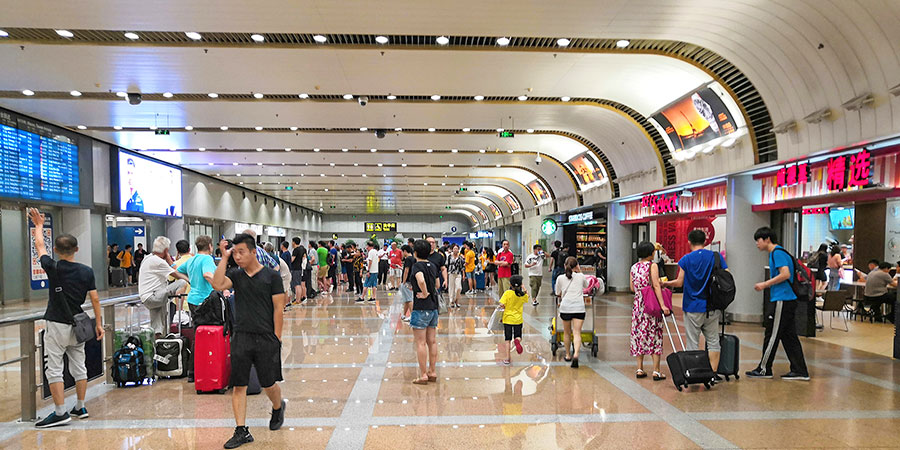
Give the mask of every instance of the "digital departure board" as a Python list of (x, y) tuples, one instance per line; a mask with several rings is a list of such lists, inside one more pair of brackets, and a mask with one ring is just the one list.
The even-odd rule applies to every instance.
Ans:
[(0, 196), (20, 199), (72, 204), (80, 204), (79, 182), (78, 148), (74, 138), (58, 133), (50, 126), (17, 116), (0, 110)]

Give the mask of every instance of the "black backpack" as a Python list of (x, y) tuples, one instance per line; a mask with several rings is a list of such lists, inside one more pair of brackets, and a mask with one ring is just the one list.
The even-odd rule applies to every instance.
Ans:
[(799, 300), (810, 301), (814, 298), (815, 294), (813, 277), (810, 269), (786, 250), (784, 248), (776, 247), (775, 250), (780, 250), (784, 252), (791, 258), (793, 269), (792, 276), (790, 280), (790, 284), (793, 291)]
[(721, 267), (720, 260), (721, 256), (718, 252), (714, 252), (714, 265), (711, 272), (707, 287), (708, 291), (707, 306), (707, 312), (711, 312), (719, 310), (723, 311), (734, 301), (736, 290), (734, 279), (731, 273)]
[(207, 325), (210, 326), (223, 326), (225, 334), (230, 334), (233, 326), (233, 313), (230, 303), (225, 298), (222, 292), (213, 290), (210, 294), (196, 310), (193, 320), (195, 326)]

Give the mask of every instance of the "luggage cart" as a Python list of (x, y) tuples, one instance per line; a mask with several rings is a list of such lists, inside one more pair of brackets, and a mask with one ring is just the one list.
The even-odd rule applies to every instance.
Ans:
[[(586, 314), (584, 323), (581, 334), (581, 342), (584, 347), (589, 347), (592, 356), (596, 358), (598, 354), (599, 348), (598, 338), (595, 333), (594, 297), (599, 294), (598, 289), (594, 289), (588, 294), (584, 295), (585, 307)], [(552, 355), (555, 356), (557, 351), (564, 345), (564, 333), (559, 313), (559, 298), (557, 297), (554, 302), (555, 317), (551, 319), (549, 329), (551, 333), (550, 342)]]

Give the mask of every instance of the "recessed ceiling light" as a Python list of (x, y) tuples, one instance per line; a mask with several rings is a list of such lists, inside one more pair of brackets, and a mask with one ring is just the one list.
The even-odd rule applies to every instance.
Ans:
[(511, 154), (512, 152), (513, 154), (513, 150), (509, 149), (511, 150), (507, 150), (507, 153)]
[(70, 95), (74, 97), (78, 97), (82, 95), (81, 91), (73, 90), (71, 92), (70, 90)]
[(335, 163), (330, 163), (330, 166), (333, 167), (335, 166)]
[(232, 165), (234, 166), (238, 166), (238, 163), (237, 162), (233, 162)]
[(255, 130), (260, 131), (261, 131), (265, 128), (261, 126), (257, 126), (256, 125)]
[(211, 98), (218, 98), (219, 95), (216, 93), (208, 93), (208, 96)]
[(309, 98), (309, 94), (305, 93), (301, 93), (300, 95), (299, 93), (299, 98), (303, 99), (307, 99)]
[(405, 149), (401, 148), (397, 151), (400, 153), (405, 153)]
[(252, 34), (251, 37), (252, 40), (256, 42), (263, 42), (265, 41), (265, 37), (263, 35), (257, 34)]
[(149, 129), (152, 130), (156, 130), (159, 128), (156, 126), (150, 126)]
[(330, 189), (326, 188), (325, 187), (324, 192), (328, 192), (329, 190)]
[(448, 45), (450, 41), (448, 37), (444, 36), (440, 36), (436, 38), (436, 43), (440, 45)]
[(314, 148), (313, 151), (316, 152), (320, 152), (320, 149), (318, 148)]
[(225, 131), (229, 130), (228, 129), (228, 127), (226, 126), (222, 126), (221, 125), (220, 130)]
[(388, 95), (387, 98), (389, 100), (396, 100), (397, 98), (397, 96), (395, 95)]
[(446, 184), (447, 183), (443, 182), (442, 181), (441, 186), (446, 186)]
[(616, 43), (616, 47), (620, 48), (624, 48), (630, 45), (630, 41), (625, 39), (621, 39), (623, 40), (618, 40)]
[[(241, 181), (241, 182), (238, 183), (241, 185), (243, 185), (245, 183)], [(238, 176), (240, 176), (239, 174)]]
[[(257, 164), (258, 166), (262, 166), (263, 164), (262, 162), (258, 162)], [(257, 149), (260, 150), (262, 149)]]
[(484, 149), (479, 149), (479, 153), (484, 153), (487, 151)]
[(530, 134), (530, 133), (534, 133), (535, 130), (533, 129), (527, 129), (526, 132)]
[(501, 167), (501, 164), (496, 164), (496, 167), (499, 168)]
[(211, 162), (208, 163), (209, 166), (213, 166), (215, 164)]
[(452, 163), (448, 165), (448, 166), (452, 168), (453, 167), (456, 165)]
[(293, 131), (297, 131), (298, 129), (298, 127), (290, 127), (290, 130)]
[(377, 166), (379, 167), (383, 167), (383, 163), (378, 163)]
[(430, 149), (430, 148), (425, 151), (428, 153), (432, 153), (433, 151), (433, 149)]
[(407, 167), (407, 164), (406, 163), (402, 163), (401, 166), (402, 167)]
[(524, 101), (528, 99), (527, 95), (521, 95), (516, 98), (520, 101)]
[(0, 30), (0, 37), (7, 37), (9, 36), (8, 32), (4, 31), (5, 30)]
[(165, 92), (161, 95), (166, 98), (172, 98), (173, 96), (174, 95), (170, 92)]
[(342, 152), (348, 152), (348, 149), (346, 148), (342, 148)]
[(465, 132), (469, 132), (470, 130), (470, 128), (463, 128), (462, 131)]
[(505, 46), (509, 45), (510, 41), (510, 39), (506, 37), (501, 37), (496, 40), (496, 43), (501, 46)]
[(485, 99), (486, 98), (482, 95), (476, 95), (475, 97), (474, 95), (474, 100), (479, 101), (481, 101)]
[(129, 38), (127, 39), (135, 40), (139, 39), (139, 35), (137, 33), (131, 32), (125, 32), (124, 35), (124, 37)]
[(356, 167), (360, 164), (357, 163), (352, 164), (355, 166), (353, 167)]
[(325, 175), (326, 174), (322, 173), (321, 172), (320, 177), (325, 177)]
[(364, 173), (360, 176), (365, 177), (366, 177), (368, 176)]
[(202, 35), (200, 33), (196, 32), (185, 32), (186, 37), (187, 37), (193, 40), (198, 40), (202, 39)]
[(342, 172), (341, 177), (345, 177), (345, 174), (343, 173)]
[(437, 130), (434, 128), (428, 128), (428, 131), (430, 132), (434, 132)]
[(60, 30), (55, 30), (55, 31), (59, 36), (67, 38), (72, 38), (74, 35), (71, 31), (62, 29), (58, 29)]
[(369, 149), (371, 150), (369, 151), (373, 153), (378, 151), (377, 150), (376, 148), (371, 148), (373, 149)]
[(327, 37), (323, 35), (318, 35), (318, 34), (313, 36), (314, 41), (319, 43), (323, 43), (327, 42)]
[(116, 91), (116, 96), (122, 98), (126, 97), (127, 95), (127, 93), (123, 91), (118, 91), (117, 93)]
[(84, 130), (88, 128), (87, 127), (83, 125), (79, 125), (76, 127), (80, 130)]
[(194, 127), (192, 126), (186, 126), (183, 128), (187, 131), (189, 131), (193, 130)]
[(401, 132), (402, 130), (402, 128), (398, 127), (393, 130), (396, 132)]
[(256, 148), (257, 153), (258, 152), (262, 152), (264, 150), (261, 148)]
[(439, 95), (432, 95), (431, 98), (432, 100), (436, 101), (441, 99), (441, 96)]
[(458, 153), (458, 149), (452, 149), (451, 152), (454, 153)]
[(206, 149), (204, 147), (200, 147), (198, 150), (201, 152), (204, 152)]
[(386, 44), (390, 41), (389, 40), (386, 36), (377, 36), (375, 39), (375, 41), (379, 44)]
[(428, 186), (428, 183), (426, 182), (423, 183), (424, 186)]
[(290, 148), (285, 148), (285, 150), (284, 148), (285, 152), (290, 152), (293, 150)]
[(28, 96), (32, 96), (36, 94), (32, 91), (33, 90), (26, 89), (21, 91), (23, 95)]
[(253, 96), (258, 99), (262, 99), (264, 96), (264, 94), (260, 93), (254, 93)]
[(114, 128), (113, 126), (114, 130), (122, 130), (122, 126), (114, 126)]
[(359, 131), (364, 132), (368, 130), (368, 128), (366, 127), (361, 127), (360, 126)]
[(498, 128), (495, 130), (499, 133), (503, 132), (504, 130), (505, 132), (504, 128)]

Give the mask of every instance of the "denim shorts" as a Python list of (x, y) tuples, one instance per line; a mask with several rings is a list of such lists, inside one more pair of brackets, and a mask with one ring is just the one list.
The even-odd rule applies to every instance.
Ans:
[(432, 310), (413, 310), (411, 314), (410, 325), (413, 329), (417, 329), (436, 328), (438, 324), (438, 309)]
[(369, 273), (366, 278), (364, 283), (364, 287), (369, 288), (374, 288), (377, 286), (378, 278), (378, 274), (376, 273)]
[(475, 275), (474, 272), (466, 272), (466, 274), (465, 274), (467, 279), (475, 279)]

